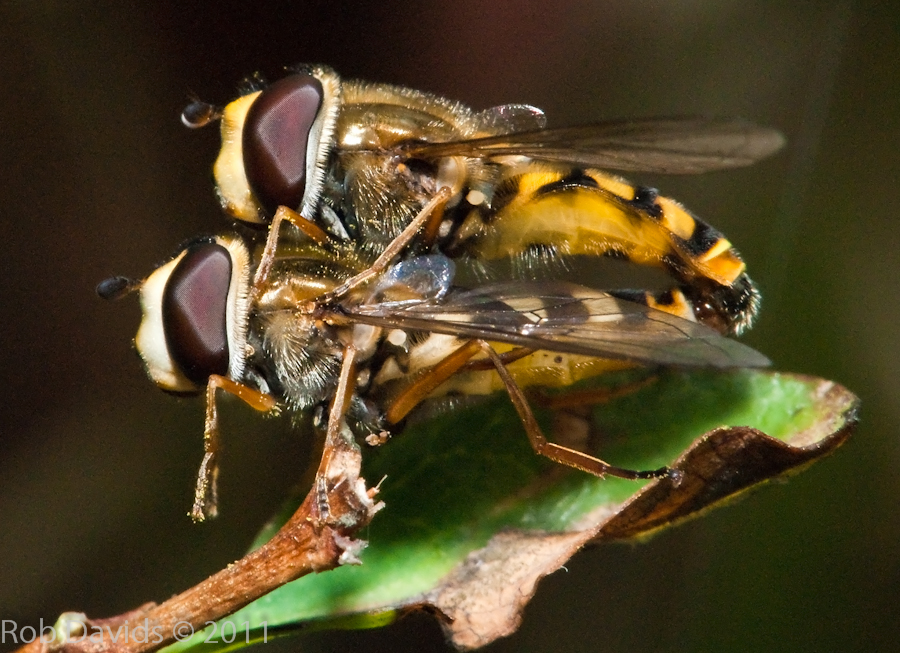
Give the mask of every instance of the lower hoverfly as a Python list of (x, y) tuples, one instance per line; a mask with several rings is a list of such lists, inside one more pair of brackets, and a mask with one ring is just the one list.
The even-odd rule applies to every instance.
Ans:
[(670, 470), (636, 471), (619, 468), (579, 451), (547, 441), (530, 410), (524, 386), (560, 386), (625, 365), (743, 367), (769, 364), (763, 355), (693, 320), (689, 300), (674, 290), (669, 304), (656, 308), (610, 293), (561, 282), (512, 282), (463, 289), (454, 283), (454, 261), (442, 253), (420, 255), (409, 251), (422, 227), (446, 199), (448, 191), (440, 191), (373, 262), (359, 243), (338, 238), (285, 242), (277, 236), (283, 213), (277, 214), (262, 251), (254, 255), (239, 235), (198, 238), (140, 283), (117, 277), (101, 283), (97, 292), (110, 299), (140, 287), (143, 318), (135, 343), (152, 379), (164, 390), (185, 394), (206, 392), (205, 455), (198, 478), (192, 515), (198, 521), (215, 514), (218, 437), (215, 397), (219, 388), (267, 412), (281, 405), (293, 411), (328, 411), (328, 427), (348, 420), (358, 434), (381, 440), (427, 399), (450, 391), (478, 395), (505, 388), (516, 407), (534, 451), (553, 460), (601, 476), (606, 474), (635, 479), (663, 476)]
[[(435, 249), (452, 258), (476, 261), (512, 260), (516, 276), (527, 278), (541, 273), (540, 264), (577, 256), (617, 255), (638, 264), (659, 267), (675, 278), (698, 319), (724, 333), (737, 334), (752, 322), (758, 296), (735, 249), (719, 232), (650, 187), (632, 185), (599, 169), (669, 173), (692, 173), (748, 165), (778, 150), (784, 142), (779, 133), (737, 120), (685, 118), (609, 122), (574, 128), (546, 129), (543, 111), (529, 105), (511, 104), (476, 112), (457, 102), (412, 89), (341, 78), (326, 66), (298, 66), (272, 85), (255, 76), (245, 80), (240, 97), (222, 109), (200, 102), (191, 103), (181, 117), (187, 126), (199, 127), (221, 117), (222, 147), (213, 171), (223, 209), (242, 221), (266, 224), (279, 209), (312, 239), (356, 242), (374, 256), (381, 253), (439, 192), (445, 192), (413, 246), (419, 254)], [(642, 299), (653, 306), (670, 298), (645, 295)]]

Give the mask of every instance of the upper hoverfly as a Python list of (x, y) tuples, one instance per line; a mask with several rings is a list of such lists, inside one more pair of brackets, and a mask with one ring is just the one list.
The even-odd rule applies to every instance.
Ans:
[(221, 117), (222, 147), (213, 171), (223, 209), (243, 222), (268, 223), (279, 209), (308, 236), (322, 243), (326, 238), (357, 242), (368, 256), (379, 255), (443, 188), (448, 195), (430, 215), (413, 245), (415, 254), (435, 249), (452, 258), (480, 263), (511, 259), (513, 272), (532, 277), (538, 264), (574, 256), (615, 255), (641, 265), (660, 267), (677, 280), (679, 296), (636, 294), (631, 299), (693, 311), (694, 317), (724, 333), (739, 334), (752, 320), (759, 300), (739, 255), (719, 232), (652, 188), (632, 185), (597, 168), (668, 173), (694, 173), (747, 165), (773, 153), (784, 144), (780, 133), (741, 121), (689, 118), (607, 122), (582, 127), (546, 129), (544, 114), (532, 106), (512, 104), (475, 112), (464, 105), (413, 89), (342, 78), (325, 66), (300, 66), (269, 86), (257, 76), (245, 80), (241, 96), (221, 110), (201, 102), (191, 103), (182, 115), (183, 123), (197, 128)]

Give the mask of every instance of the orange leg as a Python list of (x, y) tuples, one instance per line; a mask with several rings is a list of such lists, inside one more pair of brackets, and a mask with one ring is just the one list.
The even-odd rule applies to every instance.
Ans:
[(278, 242), (278, 236), (282, 221), (286, 220), (295, 226), (302, 232), (319, 245), (325, 245), (329, 239), (328, 235), (319, 227), (305, 218), (295, 211), (285, 206), (280, 206), (276, 211), (269, 229), (266, 241), (253, 281), (254, 293), (258, 293), (261, 285), (265, 283), (274, 261)]
[(331, 301), (344, 295), (353, 289), (365, 283), (386, 269), (397, 255), (408, 245), (426, 223), (433, 213), (442, 209), (451, 196), (451, 190), (443, 186), (411, 222), (385, 249), (372, 265), (366, 270), (354, 276), (324, 296), (323, 302)]
[(321, 461), (316, 474), (316, 501), (313, 514), (319, 524), (326, 523), (330, 514), (330, 506), (328, 500), (328, 494), (330, 490), (327, 486), (329, 479), (328, 469), (332, 461), (334, 453), (339, 449), (339, 441), (342, 429), (346, 428), (345, 416), (356, 386), (356, 363), (357, 349), (349, 344), (344, 350), (341, 369), (336, 390), (330, 406), (326, 431), (326, 437)]
[(435, 209), (422, 230), (422, 242), (426, 247), (430, 247), (437, 238), (440, 227), (444, 214), (444, 204)]
[(441, 384), (461, 369), (474, 356), (481, 351), (481, 346), (478, 340), (471, 340), (440, 361), (397, 396), (385, 412), (385, 417), (388, 423), (395, 424), (401, 421), (412, 410), (426, 398)]
[(264, 413), (276, 409), (276, 403), (274, 398), (220, 375), (210, 375), (206, 391), (206, 409), (204, 435), (204, 456), (199, 469), (193, 506), (190, 514), (193, 520), (198, 522), (217, 515), (217, 490), (219, 437), (218, 418), (216, 404), (216, 390), (221, 389), (239, 398), (256, 410)]
[(534, 398), (540, 406), (554, 410), (602, 404), (638, 391), (658, 381), (658, 376), (653, 375), (640, 380), (625, 384), (612, 387), (601, 387), (566, 391), (554, 394), (538, 393)]
[[(536, 350), (523, 347), (517, 347), (499, 355), (502, 362), (506, 365), (526, 357), (533, 353)], [(495, 368), (493, 362), (489, 359), (481, 359), (467, 362), (461, 369), (461, 371), (480, 371), (491, 370)]]
[(296, 227), (309, 238), (319, 245), (324, 246), (329, 242), (330, 238), (328, 234), (317, 225), (311, 221), (305, 218), (299, 213), (285, 206), (279, 206), (276, 212), (275, 217), (281, 216)]
[(480, 352), (484, 352), (499, 375), (522, 422), (532, 448), (536, 453), (556, 462), (581, 470), (599, 477), (609, 475), (633, 480), (665, 477), (672, 473), (668, 468), (646, 471), (631, 470), (617, 467), (583, 452), (548, 441), (542, 431), (523, 392), (507, 369), (503, 359), (485, 340), (471, 340), (436, 364), (427, 374), (418, 379), (401, 393), (387, 409), (385, 415), (388, 422), (393, 424), (401, 420), (443, 382), (465, 367), (470, 359)]
[(608, 475), (633, 480), (658, 478), (670, 476), (672, 471), (665, 467), (655, 470), (645, 471), (631, 470), (614, 466), (588, 454), (550, 442), (544, 436), (523, 392), (506, 368), (499, 356), (487, 342), (481, 341), (482, 348), (494, 363), (497, 371), (504, 384), (514, 406), (519, 414), (533, 449), (536, 453), (556, 462), (584, 471), (599, 477)]

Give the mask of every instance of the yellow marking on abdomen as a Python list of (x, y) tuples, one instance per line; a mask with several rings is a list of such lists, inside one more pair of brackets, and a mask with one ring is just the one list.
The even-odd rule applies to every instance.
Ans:
[[(520, 387), (538, 387), (559, 388), (566, 387), (578, 381), (609, 372), (632, 368), (638, 365), (629, 361), (604, 359), (579, 355), (540, 351), (514, 362), (508, 364), (507, 368)], [(460, 372), (446, 381), (433, 392), (431, 397), (438, 397), (455, 392), (468, 395), (484, 395), (505, 391), (505, 387), (495, 370)], [(500, 353), (511, 348), (506, 345), (493, 344), (494, 348)]]
[(577, 184), (548, 192), (541, 190), (564, 179), (571, 170), (543, 171), (520, 174), (516, 195), (490, 219), (472, 247), (475, 256), (486, 260), (519, 256), (535, 245), (550, 246), (561, 255), (601, 255), (617, 251), (636, 264), (661, 267), (666, 259), (676, 258), (692, 275), (705, 277), (728, 286), (744, 272), (745, 265), (726, 239), (722, 237), (703, 253), (693, 255), (684, 248), (701, 223), (678, 203), (668, 198), (658, 197), (655, 204), (660, 213), (655, 217), (631, 203), (635, 197), (635, 187), (618, 178), (593, 170), (583, 173), (597, 184), (597, 188)]
[[(547, 387), (564, 387), (581, 380), (607, 372), (636, 367), (635, 362), (605, 359), (587, 356), (543, 351), (539, 351), (506, 365), (516, 381), (522, 387), (542, 386)], [(426, 340), (410, 350), (407, 370), (402, 372), (393, 358), (386, 360), (373, 381), (373, 386), (385, 386), (397, 383), (403, 384), (405, 379), (411, 380), (442, 360), (464, 344), (468, 340), (441, 334), (431, 334)], [(471, 395), (485, 395), (506, 390), (495, 370), (461, 371), (440, 385), (430, 396), (437, 397), (454, 392)], [(502, 343), (491, 343), (495, 350), (502, 354), (515, 348), (511, 345)]]

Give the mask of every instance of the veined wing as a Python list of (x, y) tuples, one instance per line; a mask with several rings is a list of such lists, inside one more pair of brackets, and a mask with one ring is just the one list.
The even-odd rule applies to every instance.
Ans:
[(439, 143), (415, 143), (404, 145), (400, 151), (407, 156), (427, 159), (448, 156), (495, 157), (519, 155), (541, 160), (562, 162), (608, 169), (675, 174), (691, 174), (749, 165), (778, 151), (784, 144), (784, 138), (779, 132), (738, 119), (717, 119), (685, 117), (604, 122), (586, 126), (530, 131), (476, 139)]
[(534, 349), (627, 360), (653, 365), (730, 368), (735, 367), (761, 367), (771, 364), (765, 356), (700, 324), (603, 292), (572, 284), (552, 282), (528, 284), (524, 283), (491, 285), (476, 290), (450, 292), (442, 302), (398, 303), (371, 304), (342, 308), (342, 312), (360, 322), (384, 327), (426, 331), (512, 344)]

